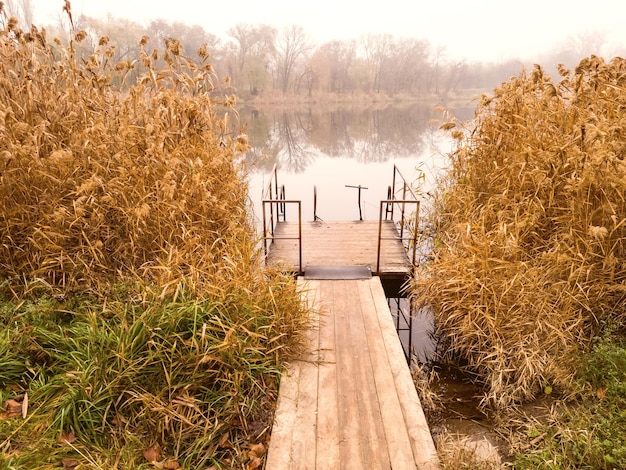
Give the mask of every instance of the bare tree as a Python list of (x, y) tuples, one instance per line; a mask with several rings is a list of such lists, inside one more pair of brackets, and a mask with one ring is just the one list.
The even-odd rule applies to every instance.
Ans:
[(361, 39), (361, 48), (371, 74), (371, 88), (377, 92), (381, 92), (381, 78), (385, 63), (391, 55), (393, 47), (393, 37), (388, 34), (368, 34)]
[(255, 26), (251, 25), (239, 24), (227, 31), (236, 43), (229, 48), (232, 54), (231, 61), (233, 65), (228, 68), (234, 83), (241, 87), (247, 87), (252, 94), (256, 94), (264, 88), (271, 57), (273, 53), (276, 30), (272, 27), (265, 25)]
[(323, 45), (317, 49), (311, 58), (310, 63), (318, 84), (322, 90), (341, 93), (350, 90), (352, 87), (351, 68), (356, 58), (355, 42), (332, 41)]
[(303, 60), (311, 49), (312, 45), (305, 31), (301, 26), (293, 25), (282, 32), (278, 39), (275, 54), (276, 74), (280, 88), (283, 93), (287, 93), (292, 82), (296, 68)]

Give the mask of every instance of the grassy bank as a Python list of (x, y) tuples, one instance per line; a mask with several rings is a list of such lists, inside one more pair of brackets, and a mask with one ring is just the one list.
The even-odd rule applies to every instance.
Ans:
[[(48, 37), (36, 28), (24, 32), (13, 18), (2, 18), (0, 36), (0, 240), (0, 467), (9, 468), (261, 468), (282, 364), (298, 349), (306, 315), (293, 279), (263, 269), (249, 213), (242, 156), (248, 147), (245, 134), (231, 134), (234, 98), (224, 94), (205, 50), (199, 63), (181, 56), (180, 42), (168, 38), (163, 48), (113, 62), (113, 46), (105, 36), (90, 46), (86, 32), (74, 30), (69, 45)], [(136, 73), (137, 82), (127, 82)]]

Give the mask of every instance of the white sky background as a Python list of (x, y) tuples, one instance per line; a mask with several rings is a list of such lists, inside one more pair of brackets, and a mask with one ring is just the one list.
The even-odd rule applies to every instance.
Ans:
[[(498, 61), (516, 58), (530, 60), (565, 44), (569, 37), (596, 32), (603, 34), (606, 41), (612, 44), (626, 45), (626, 0), (524, 0), (520, 1), (502, 0), (310, 0), (306, 2), (299, 0), (71, 0), (73, 14), (104, 17), (108, 14), (133, 20), (143, 24), (158, 18), (201, 25), (206, 31), (226, 38), (226, 30), (239, 23), (271, 25), (279, 29), (295, 24), (302, 26), (317, 45), (334, 39), (343, 40), (356, 39), (366, 33), (388, 33), (398, 37), (411, 37), (428, 40), (433, 45), (445, 45), (448, 57), (469, 60)], [(31, 0), (35, 8), (35, 24), (55, 23), (64, 4), (63, 0)]]

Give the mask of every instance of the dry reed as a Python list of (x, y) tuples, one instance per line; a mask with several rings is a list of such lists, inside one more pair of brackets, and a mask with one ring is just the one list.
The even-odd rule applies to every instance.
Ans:
[(413, 294), (418, 302), (433, 307), (445, 354), (461, 361), (486, 384), (485, 403), (501, 408), (541, 393), (567, 389), (573, 372), (567, 360), (574, 351), (587, 347), (594, 334), (606, 324), (625, 325), (626, 277), (626, 61), (618, 57), (607, 63), (594, 55), (582, 61), (573, 72), (560, 67), (561, 80), (555, 83), (537, 65), (530, 74), (523, 73), (502, 85), (491, 97), (483, 96), (477, 111), (476, 127), (470, 132), (453, 131), (459, 146), (450, 156), (450, 172), (439, 192), (432, 219), (438, 234), (433, 262), (420, 269), (413, 284)]
[[(49, 43), (41, 30), (22, 32), (10, 20), (0, 39), (0, 169), (0, 198), (3, 202), (0, 212), (0, 273), (3, 277), (38, 278), (63, 289), (93, 289), (99, 281), (137, 275), (162, 286), (175, 286), (182, 278), (197, 281), (203, 276), (220, 274), (230, 276), (228, 265), (239, 265), (250, 253), (238, 253), (238, 247), (247, 245), (250, 234), (246, 204), (247, 189), (237, 164), (238, 156), (247, 149), (246, 136), (230, 136), (227, 118), (218, 118), (217, 111), (234, 104), (234, 97), (217, 99), (216, 78), (208, 61), (196, 63), (182, 56), (180, 42), (168, 39), (165, 51), (143, 52), (137, 60), (112, 61), (115, 46), (102, 38), (96, 51), (78, 53), (85, 32), (77, 32), (67, 47)], [(128, 74), (136, 68), (142, 72), (135, 84), (125, 82)], [(165, 57), (166, 69), (154, 69), (154, 57)]]

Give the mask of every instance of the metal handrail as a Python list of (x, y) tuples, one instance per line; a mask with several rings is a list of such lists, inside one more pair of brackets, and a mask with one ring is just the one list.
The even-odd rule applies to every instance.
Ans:
[(282, 215), (282, 221), (286, 223), (286, 208), (287, 204), (296, 204), (298, 207), (298, 237), (280, 237), (280, 239), (291, 240), (289, 239), (298, 240), (299, 250), (299, 274), (303, 274), (302, 258), (302, 209), (300, 200), (287, 200), (285, 197), (285, 186), (280, 186), (280, 192), (277, 175), (277, 165), (273, 166), (271, 179), (263, 192), (262, 206), (263, 226), (263, 235), (262, 239), (264, 255), (266, 258), (269, 252), (269, 248), (273, 240), (277, 239), (275, 231), (276, 227)]
[[(398, 237), (382, 237), (382, 230), (383, 222), (389, 220), (383, 218), (383, 214), (386, 205), (397, 205), (401, 207), (401, 219), (398, 223), (400, 227), (399, 232), (399, 236), (401, 241), (407, 250), (411, 249), (411, 264), (416, 267), (417, 241), (418, 231), (417, 231), (419, 216), (420, 200), (395, 199), (381, 200), (380, 203), (378, 237), (377, 260), (377, 267), (376, 272), (380, 272), (380, 263), (382, 243), (383, 240), (396, 240)], [(406, 217), (405, 208), (406, 204), (415, 204), (416, 206), (414, 213), (414, 226), (410, 237), (404, 237), (404, 228), (410, 226), (410, 220)], [(391, 222), (396, 222), (392, 218)]]
[[(400, 220), (397, 222), (399, 226), (399, 236), (401, 241), (407, 250), (411, 249), (412, 252), (411, 259), (412, 266), (416, 266), (417, 243), (420, 202), (412, 188), (394, 163), (392, 185), (388, 189), (388, 199), (380, 201), (379, 222), (378, 247), (377, 254), (377, 272), (380, 272), (380, 262), (382, 241), (387, 239), (382, 237), (382, 220), (395, 222), (396, 207), (400, 214)], [(414, 221), (412, 217), (407, 217), (407, 204), (415, 204)], [(414, 224), (410, 237), (405, 237), (405, 228), (410, 228), (412, 223)], [(397, 193), (401, 193), (401, 198), (396, 197)], [(401, 189), (396, 188), (398, 184), (401, 184)], [(386, 214), (383, 220), (383, 212)]]

